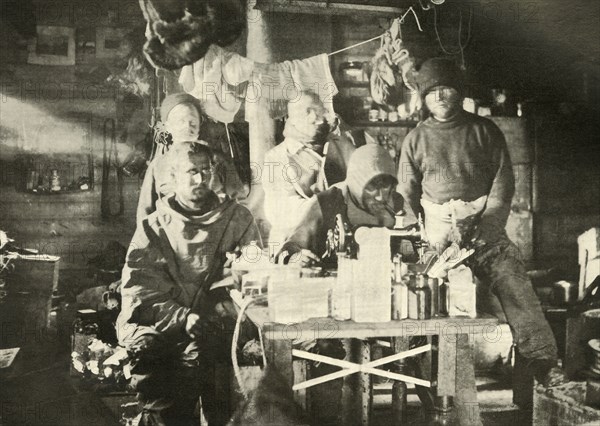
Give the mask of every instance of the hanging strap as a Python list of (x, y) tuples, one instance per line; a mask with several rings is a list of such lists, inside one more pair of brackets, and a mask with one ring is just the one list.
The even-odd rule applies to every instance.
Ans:
[(232, 160), (235, 160), (234, 153), (231, 140), (230, 134), (228, 126), (228, 123), (224, 123), (229, 148)]

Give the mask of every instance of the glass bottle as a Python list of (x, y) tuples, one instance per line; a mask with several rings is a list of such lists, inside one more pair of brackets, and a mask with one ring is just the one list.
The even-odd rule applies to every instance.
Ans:
[(421, 274), (417, 275), (416, 283), (414, 291), (416, 299), (416, 311), (417, 319), (429, 319), (431, 316), (431, 291), (427, 284), (427, 280), (425, 276)]
[(58, 170), (54, 168), (51, 172), (50, 181), (50, 190), (54, 192), (60, 191), (61, 189), (60, 182), (60, 178), (58, 174)]
[(392, 320), (399, 320), (408, 318), (408, 287), (404, 281), (402, 272), (403, 268), (402, 261), (402, 254), (395, 254), (393, 261), (392, 297)]

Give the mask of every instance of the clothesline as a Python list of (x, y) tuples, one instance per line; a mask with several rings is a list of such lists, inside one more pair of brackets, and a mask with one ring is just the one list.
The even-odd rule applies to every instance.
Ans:
[[(330, 56), (346, 51), (367, 43), (380, 39), (386, 34), (384, 32), (383, 34), (361, 42), (352, 45), (338, 50), (330, 53), (327, 55)], [(412, 12), (417, 24), (417, 26), (420, 32), (423, 31), (419, 20), (417, 15), (412, 6), (399, 18), (401, 24), (404, 23), (404, 20), (407, 15)]]

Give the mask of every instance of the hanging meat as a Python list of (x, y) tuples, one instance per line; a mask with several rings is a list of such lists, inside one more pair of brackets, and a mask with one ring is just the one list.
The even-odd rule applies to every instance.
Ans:
[(245, 12), (246, 8), (244, 0), (139, 0), (142, 11), (147, 24), (144, 51), (149, 61), (157, 68), (172, 70), (191, 64), (202, 58), (211, 44), (226, 46), (235, 41), (241, 34), (245, 27)]

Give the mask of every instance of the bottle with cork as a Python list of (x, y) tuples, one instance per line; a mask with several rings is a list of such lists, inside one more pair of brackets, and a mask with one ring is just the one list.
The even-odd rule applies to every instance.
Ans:
[(57, 169), (56, 169), (51, 170), (50, 180), (49, 178), (50, 184), (50, 191), (55, 192), (57, 192), (61, 190), (60, 177)]

